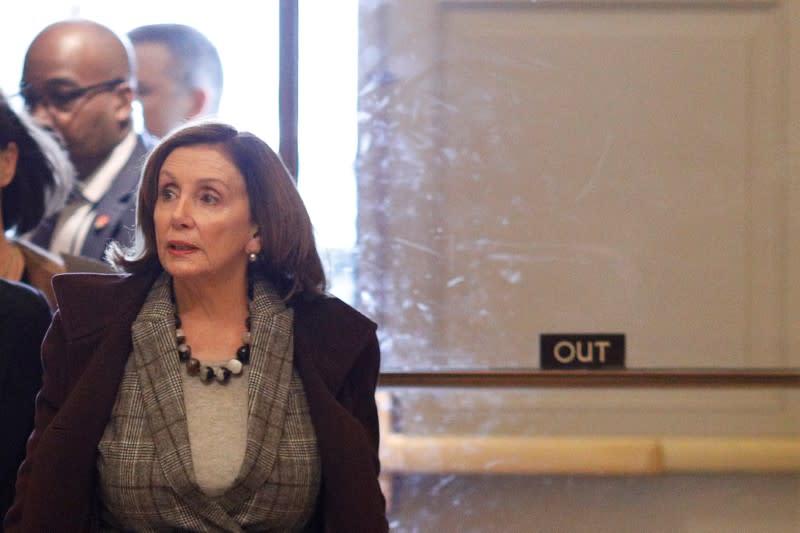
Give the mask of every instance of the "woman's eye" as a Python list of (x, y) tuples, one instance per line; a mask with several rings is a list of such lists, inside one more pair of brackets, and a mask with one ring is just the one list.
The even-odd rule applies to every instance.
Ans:
[(209, 193), (205, 193), (201, 195), (201, 201), (206, 204), (213, 205), (215, 205), (219, 203), (219, 198), (215, 194)]
[(166, 200), (170, 200), (176, 197), (176, 195), (173, 189), (169, 187), (166, 187), (162, 188), (159, 195), (161, 199)]

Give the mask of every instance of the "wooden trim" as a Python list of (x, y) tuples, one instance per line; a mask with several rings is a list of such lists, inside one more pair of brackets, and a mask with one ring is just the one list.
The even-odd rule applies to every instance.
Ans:
[(424, 371), (414, 372), (382, 372), (379, 381), (380, 387), (456, 387), (479, 388), (591, 388), (598, 387), (629, 388), (725, 388), (748, 387), (771, 388), (800, 388), (800, 370), (785, 368), (768, 369), (658, 369), (610, 370), (464, 370), (441, 372)]
[(392, 474), (515, 474), (530, 475), (553, 474), (588, 475), (653, 475), (671, 473), (761, 473), (768, 472), (791, 473), (800, 472), (800, 437), (689, 437), (662, 435), (605, 436), (579, 435), (544, 437), (534, 436), (451, 434), (430, 436), (395, 432), (392, 418), (393, 396), (387, 391), (379, 391), (376, 396), (381, 434), (380, 456), (382, 467), (381, 484), (391, 502)]
[(585, 436), (561, 437), (475, 436), (467, 435), (426, 436), (391, 433), (382, 435), (381, 462), (384, 472), (398, 474), (428, 473), (447, 474), (503, 474), (650, 475), (681, 472), (704, 473), (737, 472), (741, 473), (772, 472), (800, 472), (800, 438), (744, 438), (602, 437)]
[(536, 437), (452, 435), (426, 436), (391, 433), (382, 437), (381, 463), (384, 470), (395, 473), (528, 474), (654, 474), (664, 471), (662, 455), (657, 442), (653, 439), (639, 438), (612, 438), (580, 437), (560, 438)]
[(665, 470), (673, 472), (800, 472), (800, 438), (729, 438), (663, 438), (659, 441)]

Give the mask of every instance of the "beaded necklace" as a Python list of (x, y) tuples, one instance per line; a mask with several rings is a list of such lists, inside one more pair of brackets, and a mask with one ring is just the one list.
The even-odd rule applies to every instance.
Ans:
[(251, 335), (251, 321), (250, 310), (252, 299), (252, 285), (248, 282), (248, 315), (245, 321), (246, 330), (242, 336), (243, 344), (237, 349), (235, 357), (217, 366), (204, 364), (192, 356), (191, 347), (187, 342), (185, 333), (182, 329), (181, 319), (178, 314), (173, 285), (170, 280), (170, 294), (174, 309), (175, 335), (179, 360), (186, 365), (188, 375), (193, 376), (197, 375), (202, 382), (211, 383), (215, 378), (218, 383), (227, 383), (232, 375), (238, 375), (242, 373), (244, 365), (249, 364)]

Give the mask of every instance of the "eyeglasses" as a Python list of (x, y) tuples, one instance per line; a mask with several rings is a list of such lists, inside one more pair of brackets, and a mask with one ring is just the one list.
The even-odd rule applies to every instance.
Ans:
[(75, 102), (86, 95), (93, 93), (95, 95), (100, 93), (114, 90), (118, 86), (126, 81), (122, 78), (116, 78), (87, 86), (69, 90), (53, 89), (49, 89), (42, 92), (37, 91), (24, 82), (21, 85), (20, 91), (17, 95), (21, 96), (28, 110), (32, 111), (41, 105), (47, 107), (51, 106), (59, 111), (66, 112), (70, 111)]

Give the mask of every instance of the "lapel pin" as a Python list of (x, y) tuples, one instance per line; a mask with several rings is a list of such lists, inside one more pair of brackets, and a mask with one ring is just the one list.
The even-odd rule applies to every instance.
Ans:
[(96, 217), (94, 223), (94, 227), (95, 231), (99, 231), (105, 228), (109, 224), (110, 220), (109, 215), (105, 214), (101, 214)]

